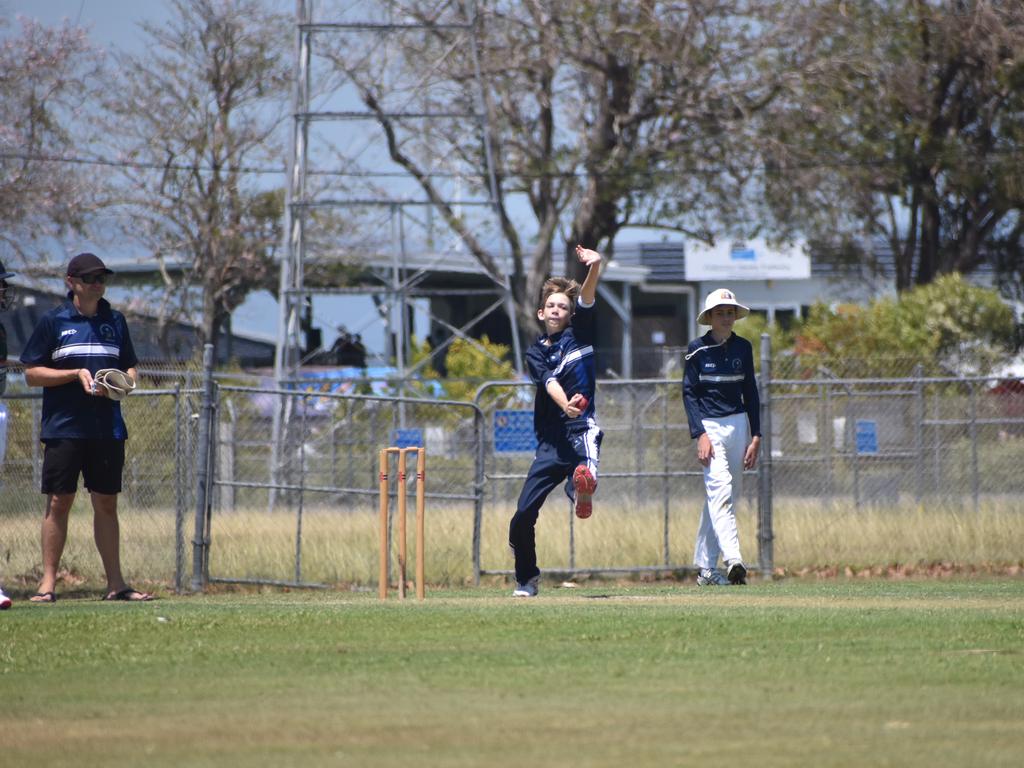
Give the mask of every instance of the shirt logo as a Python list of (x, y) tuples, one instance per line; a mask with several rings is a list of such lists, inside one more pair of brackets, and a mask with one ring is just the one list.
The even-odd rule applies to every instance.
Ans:
[(63, 338), (67, 336), (72, 335), (77, 333), (77, 329), (67, 329), (60, 332), (59, 337)]
[(105, 340), (109, 340), (114, 338), (115, 334), (113, 327), (109, 324), (102, 324), (99, 329), (100, 334)]

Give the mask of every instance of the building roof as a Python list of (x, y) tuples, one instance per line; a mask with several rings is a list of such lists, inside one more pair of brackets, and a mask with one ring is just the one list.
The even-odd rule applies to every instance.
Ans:
[[(137, 356), (142, 363), (178, 363), (194, 359), (198, 352), (199, 343), (195, 325), (178, 321), (168, 323), (162, 335), (158, 319), (154, 314), (119, 306), (114, 301), (114, 307), (126, 315)], [(0, 319), (8, 330), (8, 357), (17, 360), (41, 316), (65, 300), (65, 294), (57, 292), (18, 286), (15, 308), (4, 314)], [(235, 358), (242, 366), (272, 365), (275, 352), (274, 342), (233, 333), (218, 344), (218, 362), (223, 363)]]

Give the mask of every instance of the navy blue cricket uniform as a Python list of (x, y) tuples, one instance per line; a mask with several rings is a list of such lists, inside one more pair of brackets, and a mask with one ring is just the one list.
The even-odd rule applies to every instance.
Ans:
[(759, 400), (754, 370), (752, 347), (749, 341), (733, 333), (720, 345), (709, 332), (688, 345), (683, 383), (683, 397), (692, 439), (706, 434), (714, 451), (703, 471), (706, 497), (703, 505), (694, 548), (694, 565), (702, 572), (715, 568), (720, 556), (729, 564), (742, 563), (735, 513), (742, 491), (744, 456), (751, 436), (760, 435)]
[[(138, 364), (124, 316), (112, 308), (105, 299), (100, 299), (96, 315), (84, 317), (75, 306), (70, 295), (66, 302), (42, 316), (19, 359), (26, 367), (41, 366), (66, 370), (86, 368), (93, 374), (104, 368), (128, 369)], [(87, 394), (77, 379), (67, 384), (43, 388), (41, 439), (107, 439), (126, 440), (127, 432), (118, 401)]]
[(707, 417), (714, 418), (746, 413), (749, 419), (750, 435), (760, 436), (760, 410), (759, 397), (755, 378), (752, 346), (748, 340), (733, 333), (723, 344), (717, 344), (710, 331), (703, 336), (689, 342), (683, 381), (683, 399), (692, 438), (698, 438), (705, 430), (701, 420)]
[[(571, 501), (575, 495), (571, 476), (577, 465), (586, 464), (596, 479), (602, 433), (596, 423), (595, 399), (596, 371), (594, 352), (595, 303), (588, 306), (578, 302), (571, 324), (561, 332), (549, 337), (542, 333), (527, 351), (526, 360), (531, 379), (537, 386), (534, 408), (534, 426), (538, 447), (517, 503), (517, 509), (510, 523), (509, 540), (515, 554), (516, 581), (522, 585), (540, 573), (536, 563), (535, 526), (540, 509), (549, 493), (560, 483), (565, 482), (565, 491)], [(574, 394), (582, 394), (589, 402), (579, 417), (570, 418), (551, 398), (545, 386), (553, 379), (557, 380), (570, 400)]]

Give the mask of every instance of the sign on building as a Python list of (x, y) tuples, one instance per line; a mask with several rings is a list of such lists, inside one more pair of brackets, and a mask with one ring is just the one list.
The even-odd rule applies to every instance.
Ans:
[(811, 274), (810, 258), (802, 244), (788, 246), (770, 247), (763, 238), (748, 240), (719, 240), (714, 247), (698, 242), (688, 241), (685, 248), (685, 279), (693, 282), (786, 279), (808, 279)]

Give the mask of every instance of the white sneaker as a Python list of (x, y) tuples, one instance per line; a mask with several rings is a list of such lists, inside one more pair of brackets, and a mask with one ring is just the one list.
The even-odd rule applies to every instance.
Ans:
[(747, 570), (741, 561), (735, 560), (727, 562), (727, 573), (728, 581), (734, 585), (746, 585)]
[(539, 590), (539, 575), (532, 578), (525, 583), (521, 584), (517, 584), (515, 589), (513, 592), (513, 597), (537, 597)]
[(2, 590), (0, 587), (0, 610), (4, 610), (9, 609), (12, 605), (12, 601)]
[(726, 577), (717, 569), (713, 568), (709, 569), (700, 569), (696, 582), (698, 586), (724, 586), (730, 583)]

